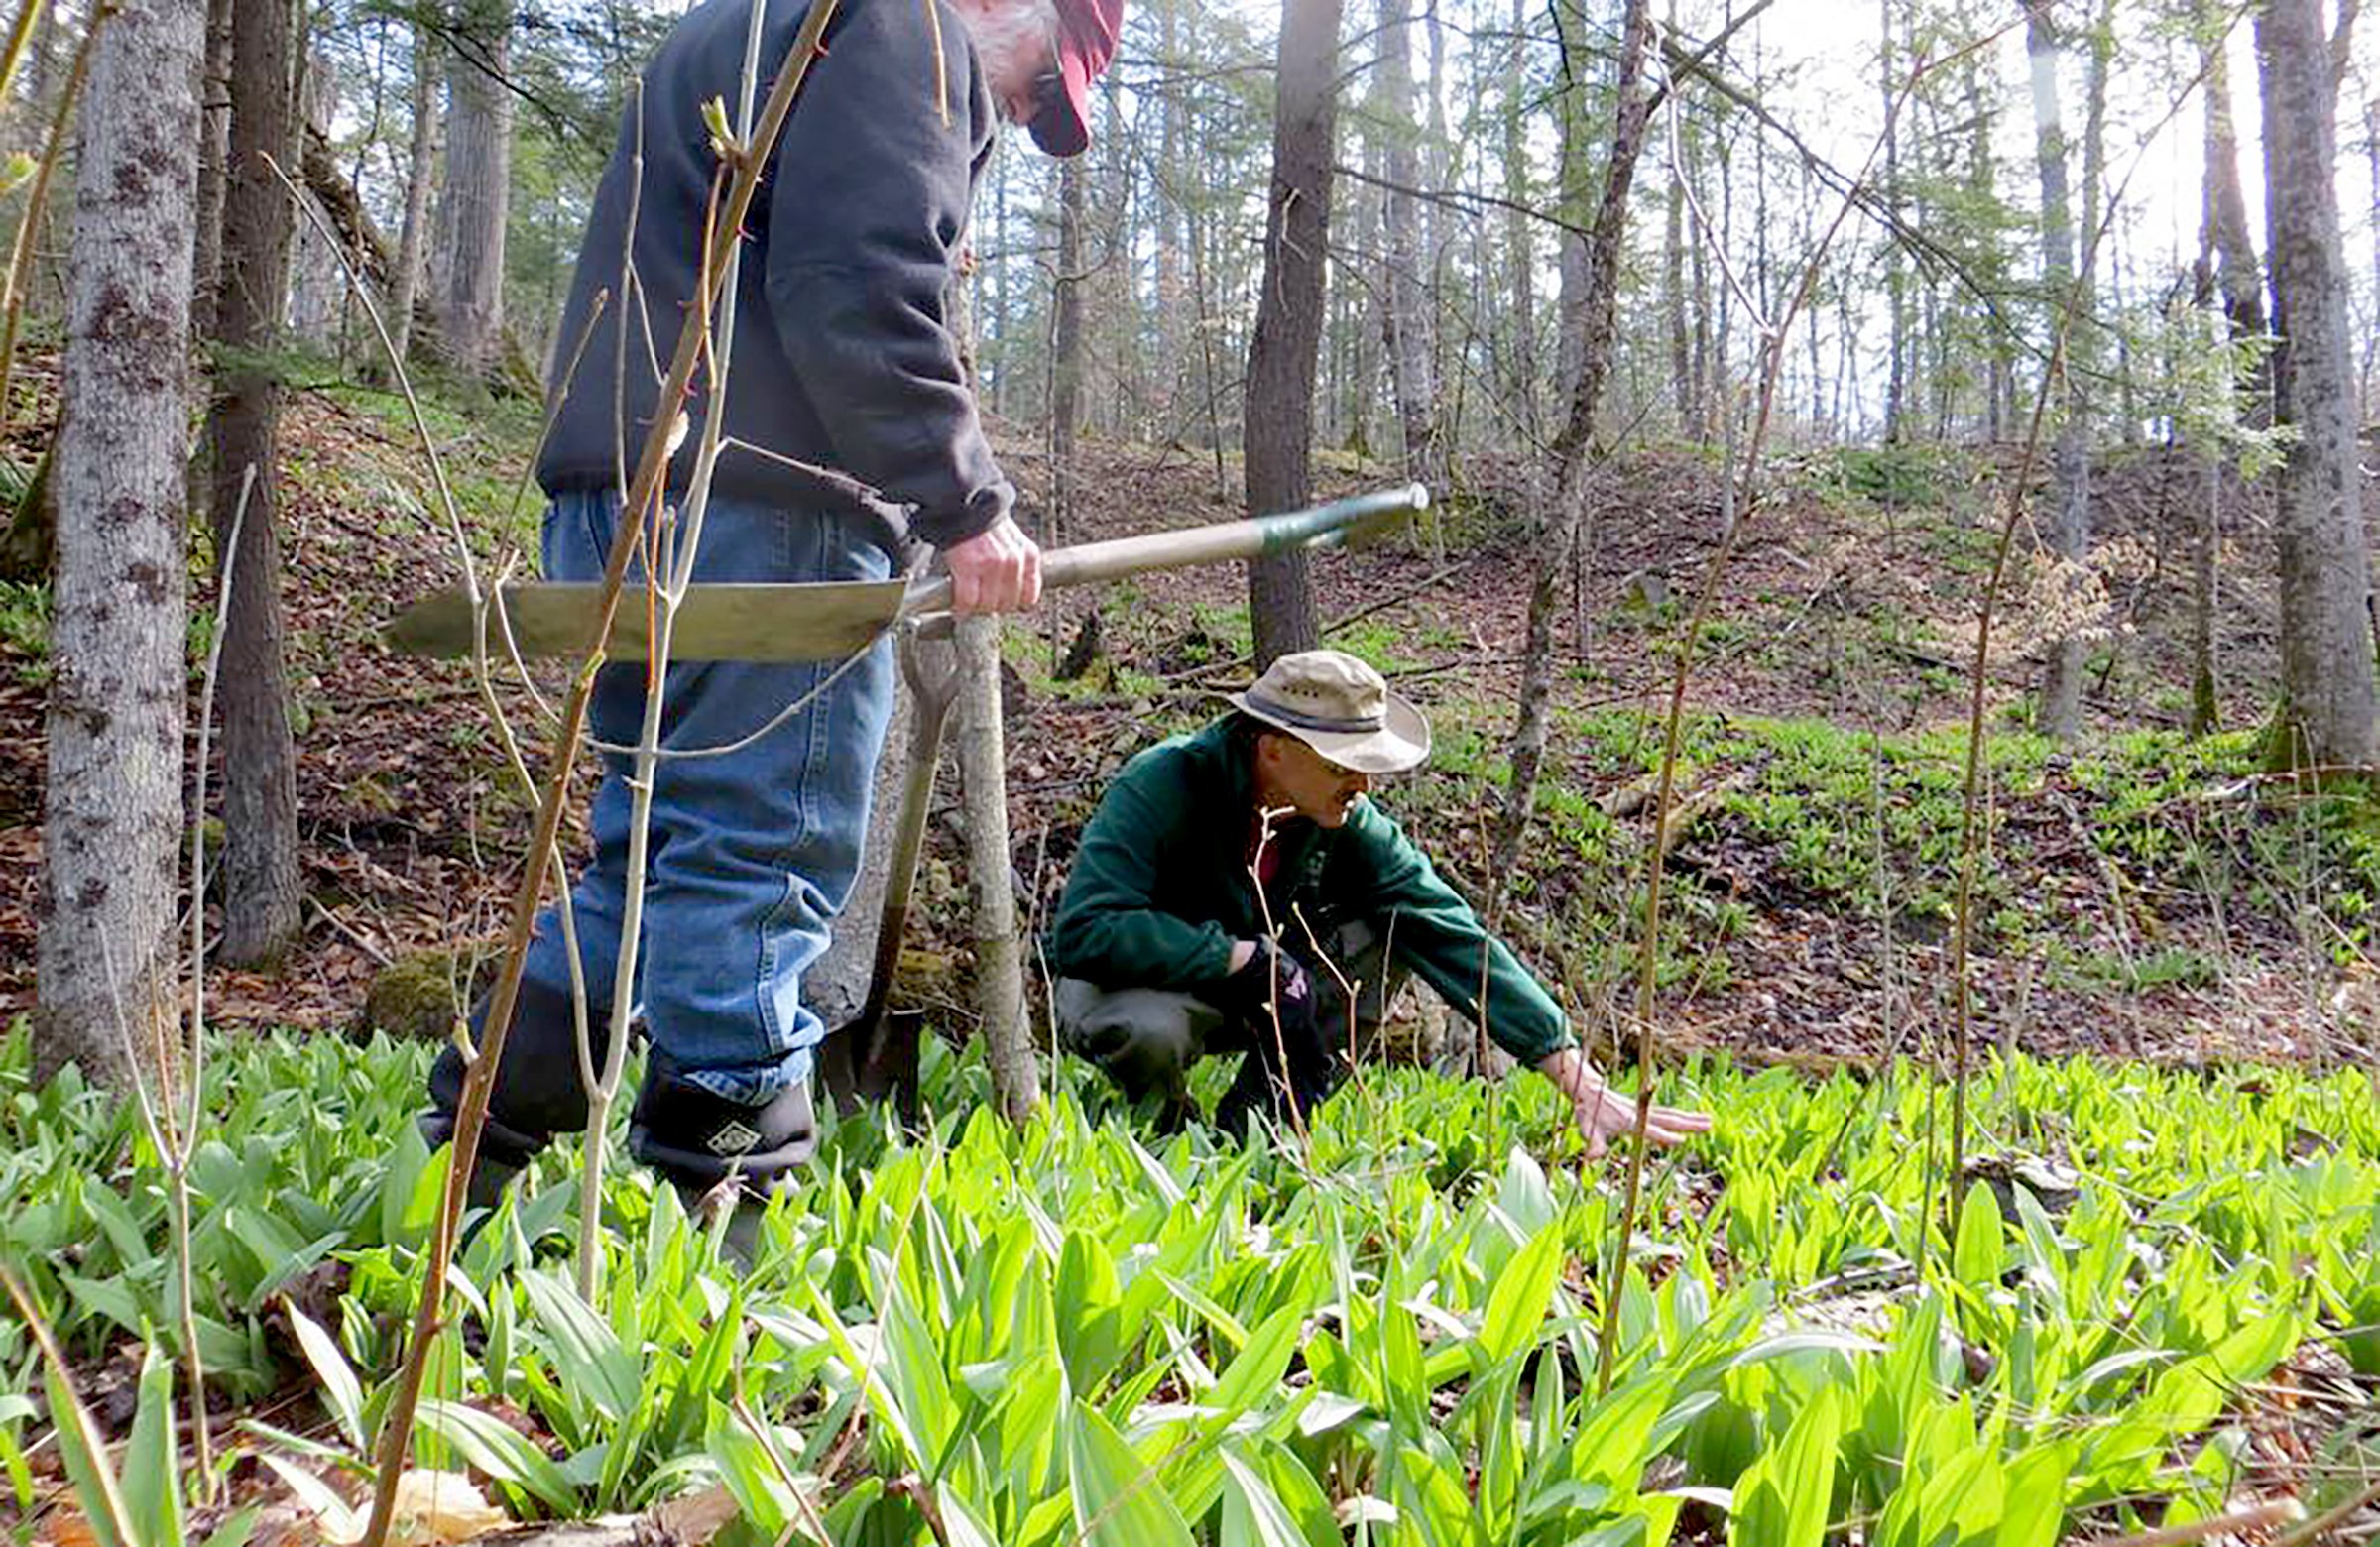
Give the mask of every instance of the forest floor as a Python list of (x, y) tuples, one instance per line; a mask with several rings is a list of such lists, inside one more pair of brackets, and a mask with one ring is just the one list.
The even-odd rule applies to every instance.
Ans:
[[(1775, 465), (1726, 569), (1692, 678), (1682, 796), (1697, 814), (1672, 851), (1656, 1023), (1666, 1046), (1724, 1048), (1749, 1061), (1864, 1062), (1945, 1028), (1974, 603), (1992, 560), (2012, 449), (1816, 452)], [(2259, 774), (2278, 620), (2270, 532), (2249, 492), (2230, 488), (2216, 644), (2227, 735), (2188, 741), (2190, 564), (2204, 476), (2183, 456), (2145, 447), (2109, 454), (2094, 485), (2107, 634), (2091, 646), (2088, 733), (2077, 749), (2056, 749), (2026, 729), (2025, 621), (2041, 611), (2021, 536), (1986, 702), (1993, 752), (1972, 962), (1978, 1037), (2047, 1054), (2091, 1050), (2188, 1064), (2220, 1059), (2346, 1061), (2370, 1055), (2379, 993), (2362, 930), (2380, 896), (2380, 827), (2355, 806), (2303, 799)], [(376, 633), (406, 601), (455, 578), (454, 550), (398, 401), (338, 387), (296, 394), (289, 418), (283, 527), (307, 915), (305, 939), (278, 974), (210, 970), (209, 1011), (218, 1025), (357, 1026), (374, 976), (420, 950), (494, 943), (531, 810), (511, 784), (465, 669), (391, 655)], [(1606, 468), (1562, 614), (1556, 720), (1532, 841), (1501, 912), (1523, 954), (1596, 1027), (1618, 1025), (1627, 998), (1668, 651), (1724, 530), (1725, 488), (1712, 459), (1685, 448), (1627, 454)], [(1433, 717), (1439, 747), (1430, 767), (1377, 792), (1467, 892), (1482, 889), (1486, 828), (1500, 797), (1534, 562), (1513, 465), (1473, 464), (1441, 499), (1432, 531), (1314, 566), (1331, 642), (1367, 654)], [(1148, 578), (1012, 624), (1009, 746), (1015, 864), (1035, 926), (1054, 902), (1075, 838), (1107, 776), (1138, 746), (1202, 720), (1248, 673), (1245, 581), (1237, 566)], [(33, 1003), (47, 675), (44, 592), (0, 587), (0, 1025)], [(1210, 454), (1091, 442), (1067, 541), (1241, 515)], [(431, 406), (431, 421), (482, 565), (534, 543), (536, 501), (517, 499), (534, 420), (524, 405), (467, 411)], [(938, 822), (905, 995), (966, 1018), (956, 841)], [(1049, 664), (1097, 605), (1099, 654), (1088, 674), (1060, 683)], [(1398, 482), (1393, 468), (1326, 457), (1318, 496)], [(1047, 487), (1039, 453), (1018, 436), (1001, 444), (1021, 486)], [(507, 690), (526, 727), (538, 717), (526, 693)]]

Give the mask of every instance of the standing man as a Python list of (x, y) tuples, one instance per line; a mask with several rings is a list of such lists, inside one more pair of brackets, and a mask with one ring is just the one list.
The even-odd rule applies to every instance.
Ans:
[[(1484, 1018), (1489, 1037), (1565, 1093), (1592, 1157), (1634, 1127), (1634, 1100), (1610, 1090), (1582, 1054), (1552, 999), (1367, 794), (1374, 776), (1411, 771), (1429, 754), (1428, 722), (1362, 659), (1321, 649), (1282, 656), (1212, 725), (1138, 753), (1108, 789), (1083, 836), (1049, 939), (1058, 1034), (1134, 1098), (1156, 1096), (1168, 1127), (1191, 1116), (1185, 1071), (1203, 1053), (1246, 1055), (1214, 1118), (1236, 1135), (1256, 1113), (1281, 1122), (1326, 1098), (1345, 1070), (1344, 1049), (1375, 1030), (1404, 972), (1418, 973), (1461, 1015)], [(1664, 1147), (1711, 1127), (1707, 1115), (1655, 1106), (1647, 1137)], [(1359, 991), (1352, 1012), (1341, 979)]]
[[(670, 470), (669, 502), (682, 498), (707, 412), (726, 416), (694, 574), (705, 583), (885, 580), (904, 535), (934, 545), (948, 562), (959, 612), (1029, 608), (1039, 597), (1039, 550), (1011, 518), (1015, 494), (987, 445), (944, 308), (999, 119), (1027, 125), (1044, 151), (1071, 156), (1087, 144), (1087, 91), (1116, 50), (1124, 0), (840, 0), (746, 224), (725, 407), (698, 395), (686, 408), (697, 422)], [(811, 1057), (825, 1030), (799, 990), (854, 883), (893, 688), (892, 642), (883, 639), (852, 666), (697, 661), (668, 668), (663, 747), (733, 751), (660, 763), (652, 807), (638, 990), (653, 1050), (631, 1120), (632, 1152), (691, 1193), (733, 1175), (760, 1193), (812, 1151)], [(704, 106), (741, 101), (754, 0), (703, 0), (676, 27), (650, 65), (594, 201), (559, 337), (584, 336), (600, 293), (612, 292), (574, 378), (563, 384), (537, 473), (550, 499), (541, 541), (546, 578), (589, 581), (602, 575), (633, 454), (654, 417), (663, 359), (695, 304), (717, 163)], [(555, 1133), (585, 1125), (574, 1007), (587, 1005), (600, 1060), (623, 923), (631, 799), (627, 759), (612, 755), (593, 807), (594, 861), (573, 889), (576, 964), (553, 909), (540, 918), (494, 1091), (473, 1197), (484, 1204)], [(616, 747), (635, 743), (643, 714), (645, 665), (605, 666), (590, 707), (593, 736)], [(911, 512), (906, 535), (825, 500), (803, 463), (855, 476)], [(783, 67), (805, 17), (804, 0), (762, 0), (758, 92)], [(450, 1136), (465, 1066), (452, 1047), (434, 1065), (424, 1128), (434, 1143)], [(764, 731), (788, 705), (807, 698), (807, 710)]]

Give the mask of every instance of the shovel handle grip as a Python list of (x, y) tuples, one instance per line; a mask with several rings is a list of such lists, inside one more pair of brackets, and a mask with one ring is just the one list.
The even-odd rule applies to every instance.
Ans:
[[(1430, 498), (1424, 486), (1417, 484), (1356, 496), (1297, 511), (1045, 550), (1040, 559), (1044, 587), (1069, 587), (1105, 582), (1144, 573), (1209, 563), (1245, 560), (1299, 549), (1318, 549), (1340, 545), (1352, 536), (1427, 510)], [(936, 574), (910, 586), (900, 610), (905, 617), (945, 611), (952, 605), (949, 576)]]

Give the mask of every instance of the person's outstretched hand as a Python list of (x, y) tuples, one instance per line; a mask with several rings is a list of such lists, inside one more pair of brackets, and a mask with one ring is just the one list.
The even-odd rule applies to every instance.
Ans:
[[(1588, 1158), (1601, 1158), (1606, 1153), (1612, 1140), (1634, 1131), (1635, 1099), (1612, 1091), (1575, 1048), (1560, 1050), (1540, 1063), (1537, 1068), (1572, 1101), (1574, 1120), (1586, 1141)], [(1671, 1147), (1713, 1127), (1709, 1114), (1657, 1105), (1650, 1109), (1646, 1130), (1647, 1143), (1655, 1147)]]
[(944, 556), (952, 581), (953, 611), (958, 614), (1011, 612), (1028, 609), (1036, 605), (1041, 593), (1040, 549), (1011, 517), (1004, 516), (997, 524), (977, 536), (949, 547)]

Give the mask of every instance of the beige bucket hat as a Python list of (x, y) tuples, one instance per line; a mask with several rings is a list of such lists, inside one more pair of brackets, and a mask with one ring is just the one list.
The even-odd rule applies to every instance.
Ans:
[(1402, 773), (1419, 765), (1429, 754), (1431, 738), (1427, 720), (1413, 704), (1390, 691), (1378, 671), (1354, 655), (1334, 650), (1316, 650), (1282, 655), (1247, 690), (1224, 696), (1241, 712), (1300, 739), (1325, 758), (1350, 770), (1375, 774)]

